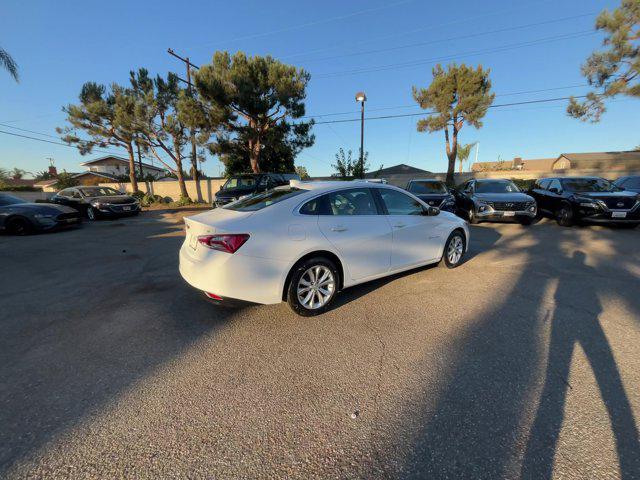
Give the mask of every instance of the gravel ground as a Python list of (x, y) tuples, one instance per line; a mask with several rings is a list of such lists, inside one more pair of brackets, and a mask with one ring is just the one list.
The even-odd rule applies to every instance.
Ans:
[(640, 478), (640, 387), (640, 232), (605, 228), (562, 228), (548, 221), (532, 226), (485, 224), (472, 228), (472, 248), (466, 263), (453, 271), (433, 266), (344, 291), (334, 309), (320, 317), (305, 319), (293, 315), (285, 304), (228, 309), (212, 306), (183, 282), (177, 271), (177, 251), (182, 240), (181, 213), (145, 213), (139, 217), (84, 225), (81, 229), (23, 238), (0, 236), (0, 478), (149, 478), (153, 477), (228, 478)]

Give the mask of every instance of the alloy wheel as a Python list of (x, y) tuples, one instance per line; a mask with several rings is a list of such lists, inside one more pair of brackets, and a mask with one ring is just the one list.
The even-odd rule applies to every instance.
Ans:
[(335, 292), (336, 284), (334, 276), (331, 270), (327, 267), (323, 265), (316, 265), (307, 269), (300, 278), (297, 288), (297, 298), (301, 305), (308, 309), (313, 310), (321, 308), (329, 302)]
[(463, 239), (458, 235), (454, 235), (451, 239), (448, 245), (447, 250), (447, 258), (450, 264), (454, 265), (458, 263), (462, 257), (464, 249)]

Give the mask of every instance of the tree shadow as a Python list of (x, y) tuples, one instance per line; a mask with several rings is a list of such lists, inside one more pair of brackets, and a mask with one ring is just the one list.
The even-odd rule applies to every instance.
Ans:
[[(625, 478), (638, 478), (640, 451), (635, 421), (610, 348), (597, 318), (601, 309), (596, 288), (585, 289), (581, 276), (595, 274), (583, 263), (579, 252), (572, 258), (566, 257), (560, 249), (561, 242), (573, 239), (571, 231), (558, 229), (551, 232), (555, 237), (551, 243), (546, 237), (546, 226), (526, 230), (536, 243), (525, 248), (530, 259), (510, 285), (496, 285), (495, 291), (500, 303), (477, 317), (457, 339), (453, 348), (455, 358), (433, 403), (433, 392), (425, 393), (424, 405), (435, 405), (417, 414), (422, 418), (403, 462), (402, 477), (408, 478), (549, 478), (552, 472), (554, 454), (562, 421), (562, 414), (573, 345), (579, 341), (587, 354), (609, 413), (618, 451), (620, 467)], [(546, 364), (547, 368), (543, 397), (530, 436), (523, 435), (527, 428), (537, 383)], [(504, 255), (523, 253), (517, 238), (502, 241), (496, 248)], [(544, 358), (545, 348), (544, 327), (547, 322), (553, 322), (548, 362)], [(549, 309), (548, 292), (557, 278), (559, 283), (555, 306)], [(577, 310), (575, 304), (583, 305)]]
[[(560, 274), (555, 296), (556, 308), (553, 316), (545, 381), (535, 419), (529, 437), (521, 472), (523, 478), (542, 479), (551, 478), (553, 471), (553, 460), (564, 417), (564, 405), (569, 385), (569, 374), (575, 346), (579, 344), (587, 357), (609, 416), (615, 441), (622, 478), (640, 478), (640, 442), (634, 416), (621, 379), (611, 348), (598, 319), (602, 309), (597, 292), (590, 282), (581, 282), (572, 274)], [(595, 268), (585, 265), (585, 254), (581, 251), (574, 251), (572, 259), (574, 268), (579, 269), (582, 275), (596, 276)], [(576, 298), (580, 298), (580, 312), (564, 307)]]

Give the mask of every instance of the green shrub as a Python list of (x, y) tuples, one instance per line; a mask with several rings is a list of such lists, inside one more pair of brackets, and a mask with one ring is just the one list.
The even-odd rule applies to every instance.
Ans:
[(175, 201), (176, 206), (180, 207), (185, 206), (191, 205), (194, 203), (189, 197), (181, 196), (179, 200), (176, 203)]

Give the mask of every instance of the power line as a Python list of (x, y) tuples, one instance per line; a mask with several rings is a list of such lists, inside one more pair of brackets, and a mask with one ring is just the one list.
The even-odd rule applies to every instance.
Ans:
[(437, 30), (449, 26), (489, 17), (520, 10), (553, 2), (556, 0), (543, 0), (535, 3), (528, 3), (524, 6), (499, 10), (479, 15), (471, 16), (447, 22), (443, 22), (425, 27), (409, 30), (402, 29), (391, 34), (354, 42), (342, 42), (331, 46), (283, 56), (279, 56), (279, 58), (289, 58), (302, 56), (315, 53), (334, 50), (345, 45), (353, 46), (354, 45), (360, 45), (402, 36), (405, 36), (429, 30)]
[[(509, 93), (497, 94), (496, 97), (514, 96), (519, 95), (533, 93), (538, 93), (568, 89), (572, 88), (585, 87), (590, 85), (585, 83), (586, 84), (580, 84), (558, 87), (554, 87), (542, 89), (529, 90)], [(341, 112), (304, 116), (299, 118), (301, 119), (322, 118), (332, 116), (337, 116), (360, 113), (356, 111), (351, 110), (346, 112)], [(390, 110), (404, 108), (419, 108), (419, 105), (415, 104), (408, 105), (407, 103), (403, 105), (391, 106), (368, 109), (369, 112)]]
[(592, 30), (573, 32), (573, 33), (550, 37), (545, 37), (531, 41), (505, 45), (486, 49), (454, 54), (444, 56), (398, 63), (382, 65), (344, 71), (338, 71), (317, 75), (313, 78), (331, 78), (341, 76), (376, 72), (417, 66), (449, 60), (453, 60), (462, 57), (480, 55), (488, 53), (495, 53), (549, 43), (556, 41), (571, 39), (595, 34), (596, 32)]
[[(573, 97), (559, 97), (555, 98), (535, 100), (492, 105), (487, 108), (498, 108), (511, 106), (532, 104), (553, 102), (554, 101), (568, 100)], [(438, 113), (434, 111), (426, 111), (426, 112), (403, 114), (369, 117), (365, 118), (365, 121), (376, 120), (411, 117), (428, 115)], [(316, 125), (331, 123), (341, 123), (358, 122), (362, 120), (359, 117), (354, 119), (349, 119), (315, 122)], [(585, 94), (580, 96), (575, 96), (572, 98), (586, 98)]]
[[(60, 142), (56, 142), (51, 140), (42, 139), (38, 138), (6, 131), (0, 130), (0, 133), (13, 136), (34, 140), (46, 143), (58, 145), (67, 147), (72, 148), (77, 148), (75, 146)], [(113, 152), (108, 151), (99, 149), (94, 149), (94, 151), (113, 155)]]
[(316, 62), (341, 58), (393, 51), (409, 48), (459, 40), (479, 37), (493, 34), (513, 31), (545, 25), (587, 17), (592, 17), (596, 12), (591, 12), (583, 14), (577, 15), (516, 26), (509, 27), (488, 31), (454, 37), (444, 38), (433, 40), (378, 49), (354, 52), (343, 54), (307, 60), (303, 60), (303, 62)]
[(397, 2), (386, 5), (370, 8), (342, 15), (314, 21), (303, 23), (266, 32), (248, 35), (219, 42), (212, 42), (200, 45), (202, 47), (225, 44), (246, 40), (264, 37), (295, 30), (318, 25), (346, 19), (377, 11), (395, 7), (405, 4), (411, 3), (415, 0), (402, 0)]

